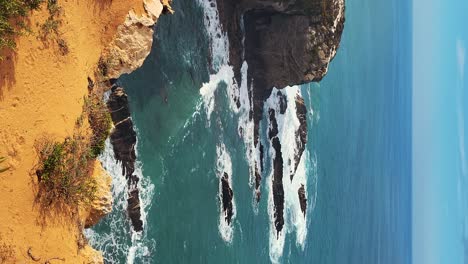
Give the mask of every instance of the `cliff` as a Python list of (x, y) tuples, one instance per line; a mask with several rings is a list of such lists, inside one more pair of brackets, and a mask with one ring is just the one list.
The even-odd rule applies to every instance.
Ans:
[[(16, 38), (17, 47), (14, 52), (4, 50), (0, 51), (5, 59), (0, 62), (0, 115), (2, 119), (0, 127), (0, 157), (5, 157), (0, 175), (0, 191), (4, 194), (0, 200), (0, 246), (7, 246), (11, 254), (6, 263), (27, 263), (40, 261), (44, 262), (56, 258), (68, 263), (103, 263), (102, 255), (88, 246), (83, 238), (82, 229), (98, 222), (111, 208), (110, 186), (109, 177), (102, 169), (99, 162), (95, 163), (92, 177), (96, 178), (97, 187), (96, 198), (88, 205), (80, 205), (79, 215), (56, 211), (38, 206), (36, 199), (38, 178), (33, 168), (37, 161), (37, 155), (34, 149), (35, 141), (46, 134), (60, 141), (73, 134), (76, 123), (83, 111), (84, 98), (97, 81), (93, 81), (96, 72), (101, 72), (97, 65), (102, 65), (103, 58), (111, 58), (109, 70), (116, 77), (121, 74), (129, 72), (140, 66), (150, 49), (152, 41), (152, 26), (160, 13), (167, 13), (171, 11), (167, 0), (126, 0), (110, 1), (104, 0), (58, 1), (60, 8), (60, 21), (56, 36), (46, 39), (39, 37), (36, 32), (40, 32), (49, 15), (45, 4), (41, 10), (33, 12), (27, 22), (33, 33), (22, 35)], [(127, 53), (137, 55), (134, 57), (123, 56)], [(106, 57), (102, 54), (114, 54), (110, 57)], [(9, 170), (2, 172), (5, 165)], [(137, 44), (130, 40), (140, 40)]]
[[(283, 161), (282, 146), (277, 134), (277, 117), (272, 109), (268, 109), (266, 116), (264, 106), (267, 99), (273, 96), (279, 98), (280, 115), (286, 110), (287, 100), (280, 92), (276, 95), (272, 95), (273, 88), (281, 89), (285, 87), (321, 80), (326, 74), (330, 63), (335, 56), (340, 44), (345, 21), (345, 5), (344, 0), (216, 0), (222, 26), (229, 39), (229, 63), (233, 66), (236, 82), (241, 84), (241, 65), (247, 61), (248, 67), (247, 78), (251, 96), (250, 101), (252, 107), (250, 115), (251, 120), (254, 124), (253, 136), (254, 140), (254, 149), (260, 151), (260, 160), (255, 160), (255, 167), (251, 169), (250, 175), (255, 175), (255, 197), (258, 203), (261, 197), (260, 188), (264, 172), (262, 167), (256, 164), (263, 164), (264, 148), (260, 139), (260, 123), (262, 119), (267, 119), (270, 123), (268, 135), (268, 142), (275, 151), (272, 158), (273, 167), (272, 186), (275, 211), (274, 216), (275, 227), (278, 234), (282, 231), (283, 225), (284, 197), (283, 178), (284, 162), (294, 162), (293, 170), (287, 171), (292, 182), (305, 148), (307, 140), (307, 110), (302, 99), (299, 94), (295, 99), (297, 120), (300, 124), (296, 132), (295, 153), (293, 161)], [(306, 189), (302, 187), (298, 191), (298, 204), (306, 216), (307, 198)]]

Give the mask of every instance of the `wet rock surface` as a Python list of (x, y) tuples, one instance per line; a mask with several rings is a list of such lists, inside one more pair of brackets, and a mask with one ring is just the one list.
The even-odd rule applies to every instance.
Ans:
[[(345, 0), (241, 0), (237, 1), (227, 0), (210, 0), (216, 1), (222, 26), (229, 39), (230, 58), (229, 62), (233, 67), (236, 81), (240, 84), (241, 78), (240, 68), (244, 60), (248, 65), (247, 79), (252, 107), (250, 117), (254, 124), (254, 147), (262, 152), (263, 147), (259, 139), (260, 123), (263, 118), (264, 102), (270, 96), (273, 86), (280, 89), (287, 86), (296, 85), (314, 81), (320, 81), (326, 74), (330, 63), (339, 48), (345, 20)], [(295, 139), (298, 147), (294, 160), (294, 173), (290, 174), (291, 181), (297, 169), (307, 141), (307, 130), (306, 109), (302, 99), (297, 99), (296, 104), (298, 109), (297, 116), (301, 124)], [(254, 170), (256, 201), (260, 201), (260, 188), (263, 170), (261, 162), (256, 162)], [(286, 105), (282, 104), (281, 108), (283, 113)]]
[[(340, 43), (345, 21), (345, 9), (344, 0), (282, 0), (242, 0), (238, 1), (226, 0), (216, 0), (223, 28), (227, 32), (230, 43), (230, 62), (238, 73), (243, 60), (246, 60), (249, 66), (249, 76), (255, 80), (256, 89), (269, 90), (274, 87), (278, 88), (321, 80), (327, 72), (329, 63), (334, 57)], [(240, 73), (235, 76), (240, 81)]]
[(297, 169), (306, 146), (307, 140), (307, 109), (304, 103), (303, 98), (298, 95), (295, 99), (296, 110), (296, 114), (300, 124), (299, 128), (296, 132), (296, 152), (294, 156), (294, 172), (290, 176), (291, 182), (297, 170)]
[(305, 218), (307, 207), (307, 200), (306, 195), (305, 188), (303, 184), (301, 184), (301, 186), (298, 190), (298, 196), (301, 210)]
[(233, 202), (232, 204), (233, 196), (233, 191), (230, 185), (229, 180), (229, 175), (225, 172), (221, 178), (222, 192), (222, 199), (223, 211), (225, 215), (225, 220), (230, 226), (233, 215)]
[(269, 126), (268, 136), (274, 150), (273, 165), (273, 174), (272, 187), (273, 191), (274, 211), (274, 222), (277, 233), (277, 237), (279, 234), (282, 230), (284, 225), (284, 198), (283, 175), (283, 159), (281, 149), (281, 145), (280, 141), (278, 137), (278, 126), (274, 110), (269, 108), (269, 114), (270, 128)]
[(117, 161), (121, 162), (122, 168), (122, 173), (125, 177), (127, 181), (128, 191), (128, 203), (127, 212), (132, 224), (134, 230), (138, 232), (143, 230), (143, 223), (141, 219), (141, 212), (138, 185), (139, 180), (138, 176), (134, 174), (136, 158), (135, 147), (137, 139), (130, 113), (127, 95), (122, 87), (114, 84), (111, 89), (111, 93), (107, 105), (110, 112), (112, 120), (114, 124), (114, 128), (110, 136), (110, 140), (114, 150), (114, 154)]

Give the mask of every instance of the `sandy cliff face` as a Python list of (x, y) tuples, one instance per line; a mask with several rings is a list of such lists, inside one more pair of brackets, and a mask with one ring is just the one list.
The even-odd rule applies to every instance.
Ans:
[[(16, 53), (5, 53), (5, 60), (0, 63), (0, 115), (2, 119), (0, 127), (0, 155), (8, 158), (1, 164), (11, 167), (8, 171), (0, 173), (0, 192), (4, 194), (0, 200), (0, 244), (10, 245), (13, 251), (13, 257), (6, 263), (29, 263), (39, 259), (44, 262), (52, 258), (65, 259), (65, 263), (102, 263), (102, 255), (83, 243), (81, 227), (93, 224), (109, 210), (111, 201), (109, 196), (109, 179), (97, 164), (95, 168), (95, 177), (99, 178), (98, 197), (83, 216), (78, 218), (72, 215), (56, 214), (39, 209), (35, 202), (37, 178), (32, 170), (37, 158), (33, 148), (35, 140), (47, 133), (60, 141), (73, 133), (75, 122), (82, 112), (83, 98), (88, 92), (87, 76), (93, 76), (103, 51), (111, 45), (120, 49), (114, 57), (124, 62), (121, 69), (113, 68), (116, 77), (119, 73), (129, 72), (142, 63), (150, 48), (152, 32), (146, 21), (150, 20), (154, 22), (160, 12), (170, 12), (170, 8), (157, 1), (129, 0), (96, 0), (64, 1), (58, 0), (59, 5), (63, 7), (62, 22), (60, 28), (61, 36), (68, 43), (69, 53), (65, 56), (60, 54), (58, 45), (45, 43), (33, 35), (25, 35), (18, 38)], [(44, 22), (48, 15), (46, 9), (32, 14), (30, 24), (34, 32), (39, 31), (35, 24)], [(143, 40), (137, 44), (130, 42), (134, 37), (138, 39), (134, 32), (138, 32)], [(119, 41), (127, 44), (128, 48), (118, 45)], [(135, 54), (128, 58), (123, 55), (127, 53)], [(140, 43), (143, 49), (137, 49)]]

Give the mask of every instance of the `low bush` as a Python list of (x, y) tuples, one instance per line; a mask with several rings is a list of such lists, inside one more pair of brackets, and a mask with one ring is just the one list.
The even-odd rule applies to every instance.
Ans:
[[(62, 142), (58, 142), (46, 136), (35, 142), (35, 148), (39, 158), (39, 161), (35, 168), (39, 187), (37, 198), (38, 202), (44, 206), (50, 206), (54, 204), (62, 204), (70, 206), (74, 206), (84, 203), (88, 203), (94, 200), (96, 188), (96, 182), (91, 176), (94, 161), (103, 151), (105, 147), (105, 142), (110, 133), (112, 122), (110, 114), (104, 101), (96, 94), (92, 94), (84, 99), (83, 111), (81, 116), (77, 120), (73, 137), (68, 137)], [(84, 127), (84, 120), (88, 120), (92, 134)]]
[(35, 147), (39, 157), (39, 162), (36, 168), (36, 174), (38, 178), (39, 190), (37, 198), (42, 205), (49, 206), (56, 204), (75, 206), (84, 203), (88, 203), (93, 201), (95, 196), (96, 186), (95, 180), (91, 177), (92, 165), (93, 158), (89, 154), (90, 145), (88, 139), (80, 133), (75, 133), (74, 137), (68, 137), (62, 142), (57, 142), (48, 137), (44, 137), (36, 142)]
[(43, 0), (0, 0), (0, 49), (7, 48), (15, 48), (16, 46), (14, 39), (17, 36), (29, 30), (26, 25), (25, 20), (28, 16), (31, 11), (39, 9), (40, 5), (45, 1)]
[(90, 144), (90, 153), (91, 157), (95, 158), (100, 155), (104, 151), (105, 145), (105, 141), (109, 136), (112, 125), (112, 120), (109, 112), (105, 102), (96, 95), (92, 94), (87, 98), (85, 100), (84, 111), (88, 118), (88, 121), (93, 132), (91, 137)]

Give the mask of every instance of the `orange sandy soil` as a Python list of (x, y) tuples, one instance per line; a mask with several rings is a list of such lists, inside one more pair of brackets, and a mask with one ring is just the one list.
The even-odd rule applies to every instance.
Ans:
[[(72, 135), (75, 122), (82, 110), (83, 96), (87, 94), (87, 77), (92, 76), (98, 62), (102, 50), (109, 43), (116, 32), (118, 25), (123, 23), (129, 10), (134, 9), (138, 14), (143, 11), (142, 0), (59, 0), (59, 5), (63, 7), (63, 23), (60, 29), (69, 47), (70, 53), (64, 56), (60, 55), (57, 45), (51, 44), (47, 46), (34, 35), (26, 35), (18, 38), (16, 53), (4, 53), (5, 60), (0, 63), (0, 157), (4, 156), (8, 158), (0, 167), (8, 164), (11, 168), (6, 172), (0, 173), (0, 245), (4, 243), (13, 246), (15, 256), (7, 263), (44, 263), (47, 259), (56, 257), (65, 258), (64, 262), (55, 260), (50, 263), (94, 263), (91, 256), (97, 253), (89, 247), (78, 251), (77, 239), (79, 235), (77, 223), (65, 214), (53, 217), (42, 216), (38, 206), (34, 202), (35, 194), (34, 187), (37, 180), (32, 168), (38, 160), (33, 147), (35, 140), (47, 133), (60, 139)], [(32, 14), (29, 23), (34, 32), (39, 32), (35, 23), (43, 23), (49, 14), (45, 9)], [(33, 261), (27, 252), (30, 247), (35, 258), (41, 258), (40, 262)]]

